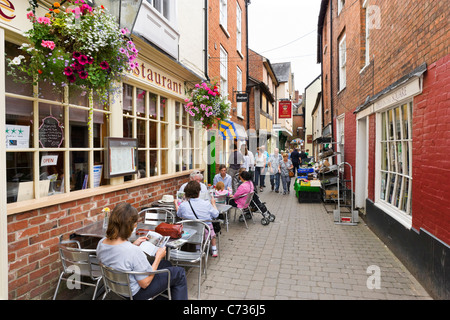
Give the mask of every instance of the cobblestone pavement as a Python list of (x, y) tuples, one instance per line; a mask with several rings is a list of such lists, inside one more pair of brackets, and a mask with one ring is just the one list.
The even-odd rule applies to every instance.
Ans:
[[(256, 212), (254, 216), (255, 224), (250, 221), (248, 231), (243, 222), (233, 221), (234, 213), (231, 211), (231, 221), (228, 233), (223, 227), (220, 242), (220, 258), (209, 258), (206, 281), (202, 277), (201, 300), (232, 300), (251, 299), (255, 300), (290, 299), (336, 300), (349, 299), (374, 299), (391, 300), (432, 299), (425, 290), (385, 245), (362, 221), (356, 226), (346, 226), (333, 224), (333, 215), (328, 213), (322, 204), (299, 204), (293, 191), (287, 196), (270, 191), (270, 184), (260, 195), (261, 201), (265, 201), (268, 208), (276, 217), (276, 221), (264, 227), (260, 222), (262, 215)], [(189, 299), (197, 299), (198, 287), (198, 269), (190, 269), (187, 273), (189, 289)], [(377, 283), (374, 270), (379, 270), (379, 282)], [(372, 288), (378, 284), (379, 288), (369, 289), (368, 285)]]

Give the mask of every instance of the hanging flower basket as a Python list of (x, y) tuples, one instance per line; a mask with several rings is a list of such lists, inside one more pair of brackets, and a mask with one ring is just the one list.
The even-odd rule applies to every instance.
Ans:
[(208, 82), (204, 82), (200, 84), (196, 84), (194, 88), (188, 91), (189, 98), (186, 99), (185, 111), (196, 121), (200, 121), (205, 129), (210, 129), (219, 121), (228, 119), (231, 105), (231, 102), (222, 98), (219, 92), (219, 88), (215, 85)]
[[(113, 88), (113, 83), (120, 80), (124, 73), (134, 68), (138, 52), (133, 42), (127, 38), (128, 30), (124, 29), (120, 30), (115, 17), (109, 13), (103, 6), (97, 7), (92, 7), (83, 0), (65, 0), (55, 3), (43, 17), (36, 17), (34, 13), (36, 2), (30, 1), (31, 7), (27, 17), (32, 23), (32, 28), (25, 33), (29, 42), (21, 45), (25, 55), (20, 55), (9, 61), (11, 75), (17, 75), (19, 71), (24, 72), (28, 77), (16, 77), (20, 81), (27, 81), (36, 84), (41, 81), (45, 81), (53, 85), (56, 90), (60, 90), (67, 85), (77, 87), (84, 91), (95, 91), (105, 103), (110, 93), (119, 88)], [(67, 4), (66, 10), (62, 8), (62, 4)]]

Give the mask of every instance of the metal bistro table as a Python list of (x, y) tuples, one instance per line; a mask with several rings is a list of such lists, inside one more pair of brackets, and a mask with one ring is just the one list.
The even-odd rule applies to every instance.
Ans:
[[(106, 230), (103, 226), (103, 221), (98, 221), (93, 223), (74, 231), (73, 235), (78, 236), (94, 237), (98, 238), (102, 238), (106, 236)], [(196, 232), (196, 230), (184, 227), (183, 232), (181, 239), (185, 240), (189, 240)], [(178, 241), (180, 239), (170, 239), (168, 243), (167, 249), (176, 249), (180, 247), (185, 243)], [(151, 230), (154, 226), (147, 225), (143, 223), (138, 223), (136, 230), (142, 229), (146, 229)], [(133, 241), (139, 237), (133, 234), (128, 240)]]

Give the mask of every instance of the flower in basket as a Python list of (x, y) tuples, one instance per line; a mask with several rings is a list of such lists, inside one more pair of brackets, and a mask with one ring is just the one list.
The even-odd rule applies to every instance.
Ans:
[[(55, 89), (61, 90), (68, 85), (77, 87), (84, 91), (94, 90), (102, 99), (106, 100), (111, 92), (119, 88), (113, 88), (113, 83), (120, 80), (125, 72), (134, 68), (138, 52), (133, 42), (127, 38), (128, 30), (124, 29), (120, 30), (115, 17), (108, 12), (103, 6), (97, 7), (92, 7), (83, 0), (65, 0), (55, 3), (43, 17), (36, 17), (34, 11), (37, 1), (31, 2), (33, 12), (28, 12), (27, 17), (32, 23), (32, 28), (25, 33), (29, 42), (21, 46), (24, 54), (10, 60), (9, 65), (12, 75), (24, 73), (28, 76), (26, 81), (36, 84), (39, 82), (44, 81), (54, 84)], [(67, 8), (63, 9), (62, 4), (68, 4)], [(20, 82), (26, 79), (17, 77)]]
[(202, 82), (204, 83), (194, 85), (196, 86), (188, 92), (190, 98), (186, 99), (185, 111), (196, 121), (201, 121), (204, 128), (209, 129), (218, 121), (228, 119), (231, 105), (230, 101), (223, 99), (220, 94), (217, 86), (208, 82)]

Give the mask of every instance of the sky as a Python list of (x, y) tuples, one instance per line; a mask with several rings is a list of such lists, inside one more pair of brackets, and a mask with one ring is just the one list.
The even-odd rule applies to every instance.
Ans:
[(249, 48), (270, 60), (270, 63), (291, 62), (292, 70), (294, 74), (295, 88), (302, 95), (306, 87), (320, 75), (320, 64), (317, 64), (317, 26), (321, 0), (252, 0), (248, 7), (249, 39)]

